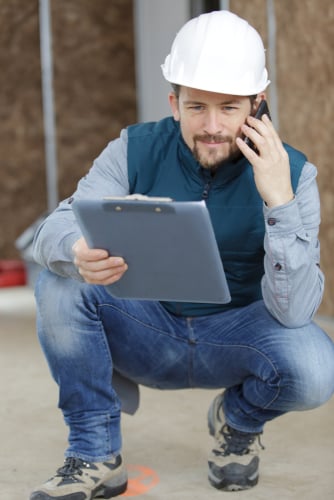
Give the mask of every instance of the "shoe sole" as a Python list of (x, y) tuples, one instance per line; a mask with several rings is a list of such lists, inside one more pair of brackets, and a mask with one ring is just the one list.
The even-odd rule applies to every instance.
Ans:
[(114, 497), (120, 495), (126, 491), (128, 483), (126, 480), (125, 482), (119, 485), (115, 486), (111, 486), (107, 484), (105, 484), (101, 485), (93, 495), (90, 499), (99, 498), (109, 499)]
[(237, 491), (249, 489), (253, 487), (258, 483), (259, 477), (259, 459), (257, 456), (252, 458), (252, 459), (248, 465), (241, 465), (236, 463), (232, 463), (222, 467), (217, 466), (214, 462), (209, 462), (209, 470), (208, 479), (211, 485), (220, 490), (229, 491)]
[(126, 481), (116, 486), (112, 486), (105, 484), (100, 485), (96, 490), (92, 491), (91, 495), (88, 499), (85, 493), (81, 492), (58, 496), (51, 496), (44, 492), (35, 492), (30, 498), (30, 500), (92, 500), (96, 498), (105, 499), (109, 499), (120, 495), (126, 491), (128, 482)]

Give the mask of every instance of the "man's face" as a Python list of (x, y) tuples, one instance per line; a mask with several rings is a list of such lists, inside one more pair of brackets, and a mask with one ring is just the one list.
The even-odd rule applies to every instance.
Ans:
[(238, 157), (240, 153), (235, 141), (238, 136), (242, 136), (241, 127), (250, 113), (256, 108), (261, 97), (257, 96), (252, 105), (249, 97), (229, 95), (199, 90), (182, 86), (178, 99), (173, 92), (169, 95), (169, 99), (174, 119), (180, 122), (181, 132), (184, 140), (200, 164), (205, 168), (214, 170), (225, 161)]

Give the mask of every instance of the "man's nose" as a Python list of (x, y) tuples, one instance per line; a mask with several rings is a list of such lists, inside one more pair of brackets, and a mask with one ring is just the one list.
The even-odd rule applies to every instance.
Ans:
[(204, 128), (205, 132), (211, 135), (217, 134), (221, 134), (223, 130), (223, 126), (221, 118), (221, 113), (220, 113), (215, 110), (211, 110), (213, 111), (208, 110), (206, 114), (205, 119)]

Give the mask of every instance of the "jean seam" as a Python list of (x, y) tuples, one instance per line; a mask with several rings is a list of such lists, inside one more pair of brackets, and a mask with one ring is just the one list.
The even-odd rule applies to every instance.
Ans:
[(163, 330), (151, 324), (142, 321), (122, 309), (115, 306), (111, 304), (99, 304), (98, 306), (99, 308), (106, 307), (113, 309), (117, 311), (121, 314), (125, 316), (135, 322), (146, 328), (150, 328), (150, 329), (159, 333), (173, 338), (184, 343), (188, 343), (188, 339), (183, 339), (179, 337), (175, 336), (173, 336), (171, 332)]
[[(221, 344), (210, 342), (212, 343), (206, 342), (200, 342), (201, 344), (210, 345), (215, 345), (219, 347), (231, 347), (241, 349), (247, 349), (251, 350), (255, 352), (266, 360), (272, 368), (273, 371), (279, 380), (277, 387), (275, 396), (262, 408), (267, 409), (276, 401), (279, 396), (280, 392), (280, 386), (281, 378), (277, 369), (275, 365), (272, 360), (268, 356), (268, 355), (262, 352), (258, 349), (252, 346), (240, 344)], [(257, 411), (257, 410), (252, 411), (254, 412), (250, 412), (250, 416)]]

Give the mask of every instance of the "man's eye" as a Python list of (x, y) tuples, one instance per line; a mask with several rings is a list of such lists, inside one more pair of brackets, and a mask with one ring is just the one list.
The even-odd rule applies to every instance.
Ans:
[(204, 108), (204, 106), (200, 105), (193, 105), (195, 106), (190, 106), (189, 109), (196, 111), (202, 111)]

